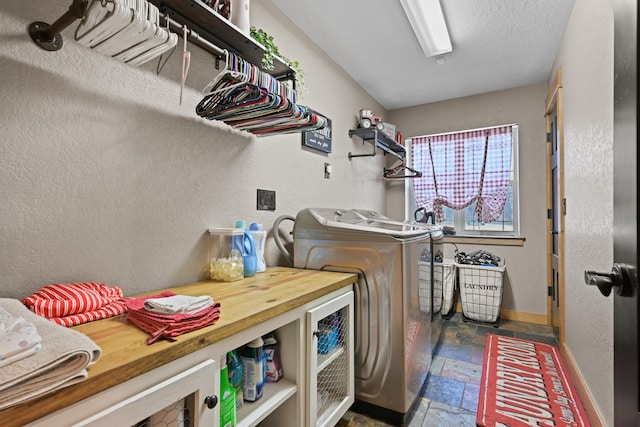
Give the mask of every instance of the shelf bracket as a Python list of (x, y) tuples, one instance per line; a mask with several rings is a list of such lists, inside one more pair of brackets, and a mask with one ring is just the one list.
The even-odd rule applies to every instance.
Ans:
[[(353, 154), (350, 152), (349, 151), (348, 156), (349, 160), (356, 157), (368, 157), (375, 156), (376, 154), (376, 145), (374, 140), (373, 147), (373, 152), (368, 154)], [(364, 145), (364, 141), (363, 139), (363, 143)]]
[(89, 0), (74, 0), (67, 11), (51, 25), (43, 22), (34, 22), (29, 25), (28, 30), (31, 39), (41, 48), (48, 51), (56, 51), (62, 48), (63, 44), (63, 40), (60, 32), (77, 20), (84, 17), (89, 5)]

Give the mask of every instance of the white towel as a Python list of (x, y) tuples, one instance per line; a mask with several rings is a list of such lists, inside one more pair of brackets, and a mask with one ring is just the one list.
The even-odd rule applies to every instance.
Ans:
[(160, 314), (170, 315), (177, 314), (192, 314), (200, 311), (213, 305), (214, 301), (212, 297), (204, 295), (195, 297), (183, 295), (175, 295), (173, 296), (158, 298), (150, 298), (144, 301), (144, 308), (149, 311)]
[(82, 381), (88, 377), (87, 366), (97, 361), (101, 355), (101, 349), (89, 337), (74, 330), (56, 324), (33, 313), (18, 300), (4, 298), (0, 298), (0, 307), (15, 317), (21, 317), (35, 325), (42, 339), (42, 349), (29, 357), (11, 363), (0, 369), (0, 409), (16, 405), (27, 400)]
[(12, 315), (0, 306), (0, 368), (23, 358), (34, 354), (41, 349), (41, 343), (42, 339), (37, 330), (36, 326), (31, 322), (26, 321), (23, 317)]

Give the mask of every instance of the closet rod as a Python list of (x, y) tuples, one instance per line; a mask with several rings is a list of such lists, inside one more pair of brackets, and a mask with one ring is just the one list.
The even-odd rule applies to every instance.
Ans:
[[(226, 58), (226, 51), (222, 49), (214, 44), (203, 38), (196, 32), (187, 26), (188, 41), (191, 42), (214, 55), (219, 59)], [(169, 12), (165, 10), (161, 10), (161, 16), (169, 26), (172, 31), (182, 37), (183, 35), (183, 25), (171, 18)]]
[(62, 35), (59, 33), (77, 20), (84, 17), (89, 5), (89, 0), (74, 0), (67, 11), (51, 25), (43, 22), (33, 22), (29, 25), (28, 30), (31, 39), (40, 47), (45, 50), (52, 51), (56, 51), (62, 48), (63, 42)]

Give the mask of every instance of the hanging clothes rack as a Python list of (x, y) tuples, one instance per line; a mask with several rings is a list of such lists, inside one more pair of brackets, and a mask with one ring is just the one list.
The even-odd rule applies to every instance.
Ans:
[[(234, 51), (253, 63), (260, 64), (265, 51), (264, 47), (248, 36), (240, 32), (226, 20), (201, 1), (195, 0), (147, 0), (159, 9), (162, 21), (172, 32), (182, 36), (183, 25), (188, 26), (188, 38), (190, 42), (215, 56), (217, 68), (220, 62), (225, 56), (224, 51)], [(28, 28), (28, 32), (34, 43), (45, 50), (56, 51), (62, 48), (63, 44), (62, 31), (79, 19), (84, 19), (93, 0), (73, 0), (68, 10), (51, 25), (39, 21), (31, 23)], [(276, 79), (284, 81), (290, 80), (295, 91), (296, 85), (295, 72), (290, 66), (276, 57), (274, 75)]]
[[(216, 37), (211, 34), (218, 29), (211, 23), (222, 24), (220, 16), (202, 3), (189, 0), (74, 0), (69, 10), (51, 25), (37, 21), (30, 25), (29, 32), (34, 42), (44, 49), (51, 51), (60, 49), (63, 43), (60, 32), (78, 19), (82, 19), (75, 32), (75, 40), (85, 46), (134, 66), (139, 66), (176, 48), (178, 35), (184, 38), (182, 84), (188, 71), (191, 56), (186, 47), (187, 40), (216, 56), (216, 68), (220, 69), (220, 62), (223, 58), (226, 66), (205, 89), (205, 97), (197, 106), (196, 113), (206, 119), (223, 121), (233, 127), (250, 132), (259, 136), (323, 129), (328, 120), (307, 107), (296, 104), (295, 74), (287, 64), (278, 68), (280, 75), (276, 78), (234, 52), (220, 47), (212, 42)], [(226, 24), (225, 34), (233, 34), (234, 43), (245, 43), (244, 48), (252, 58), (260, 63), (265, 49), (254, 41), (246, 43), (250, 38), (238, 32), (232, 25)], [(289, 86), (283, 80), (292, 80)], [(201, 30), (204, 34), (196, 32), (194, 28)]]
[[(210, 42), (195, 31), (187, 26), (187, 33), (188, 41), (192, 43), (215, 56), (217, 61), (225, 58), (225, 50)], [(160, 8), (161, 17), (170, 29), (172, 31), (182, 36), (183, 25), (171, 17), (169, 12), (166, 9)]]
[(204, 90), (205, 95), (196, 108), (196, 113), (203, 118), (222, 121), (235, 128), (247, 131), (259, 136), (315, 130), (326, 126), (327, 120), (306, 107), (296, 104), (296, 91), (241, 58), (230, 51), (223, 71), (218, 73)]

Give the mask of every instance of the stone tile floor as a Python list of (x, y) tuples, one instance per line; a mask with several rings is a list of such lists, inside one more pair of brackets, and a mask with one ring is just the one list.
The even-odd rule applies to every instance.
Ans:
[[(408, 426), (413, 427), (475, 427), (476, 413), (479, 394), (486, 333), (491, 333), (557, 345), (556, 337), (552, 328), (547, 326), (507, 320), (499, 320), (497, 328), (492, 325), (464, 320), (460, 313), (456, 313), (450, 320), (444, 320), (441, 340), (430, 369), (426, 389), (417, 409)], [(350, 411), (338, 422), (337, 427), (352, 427), (391, 426), (387, 423)]]

